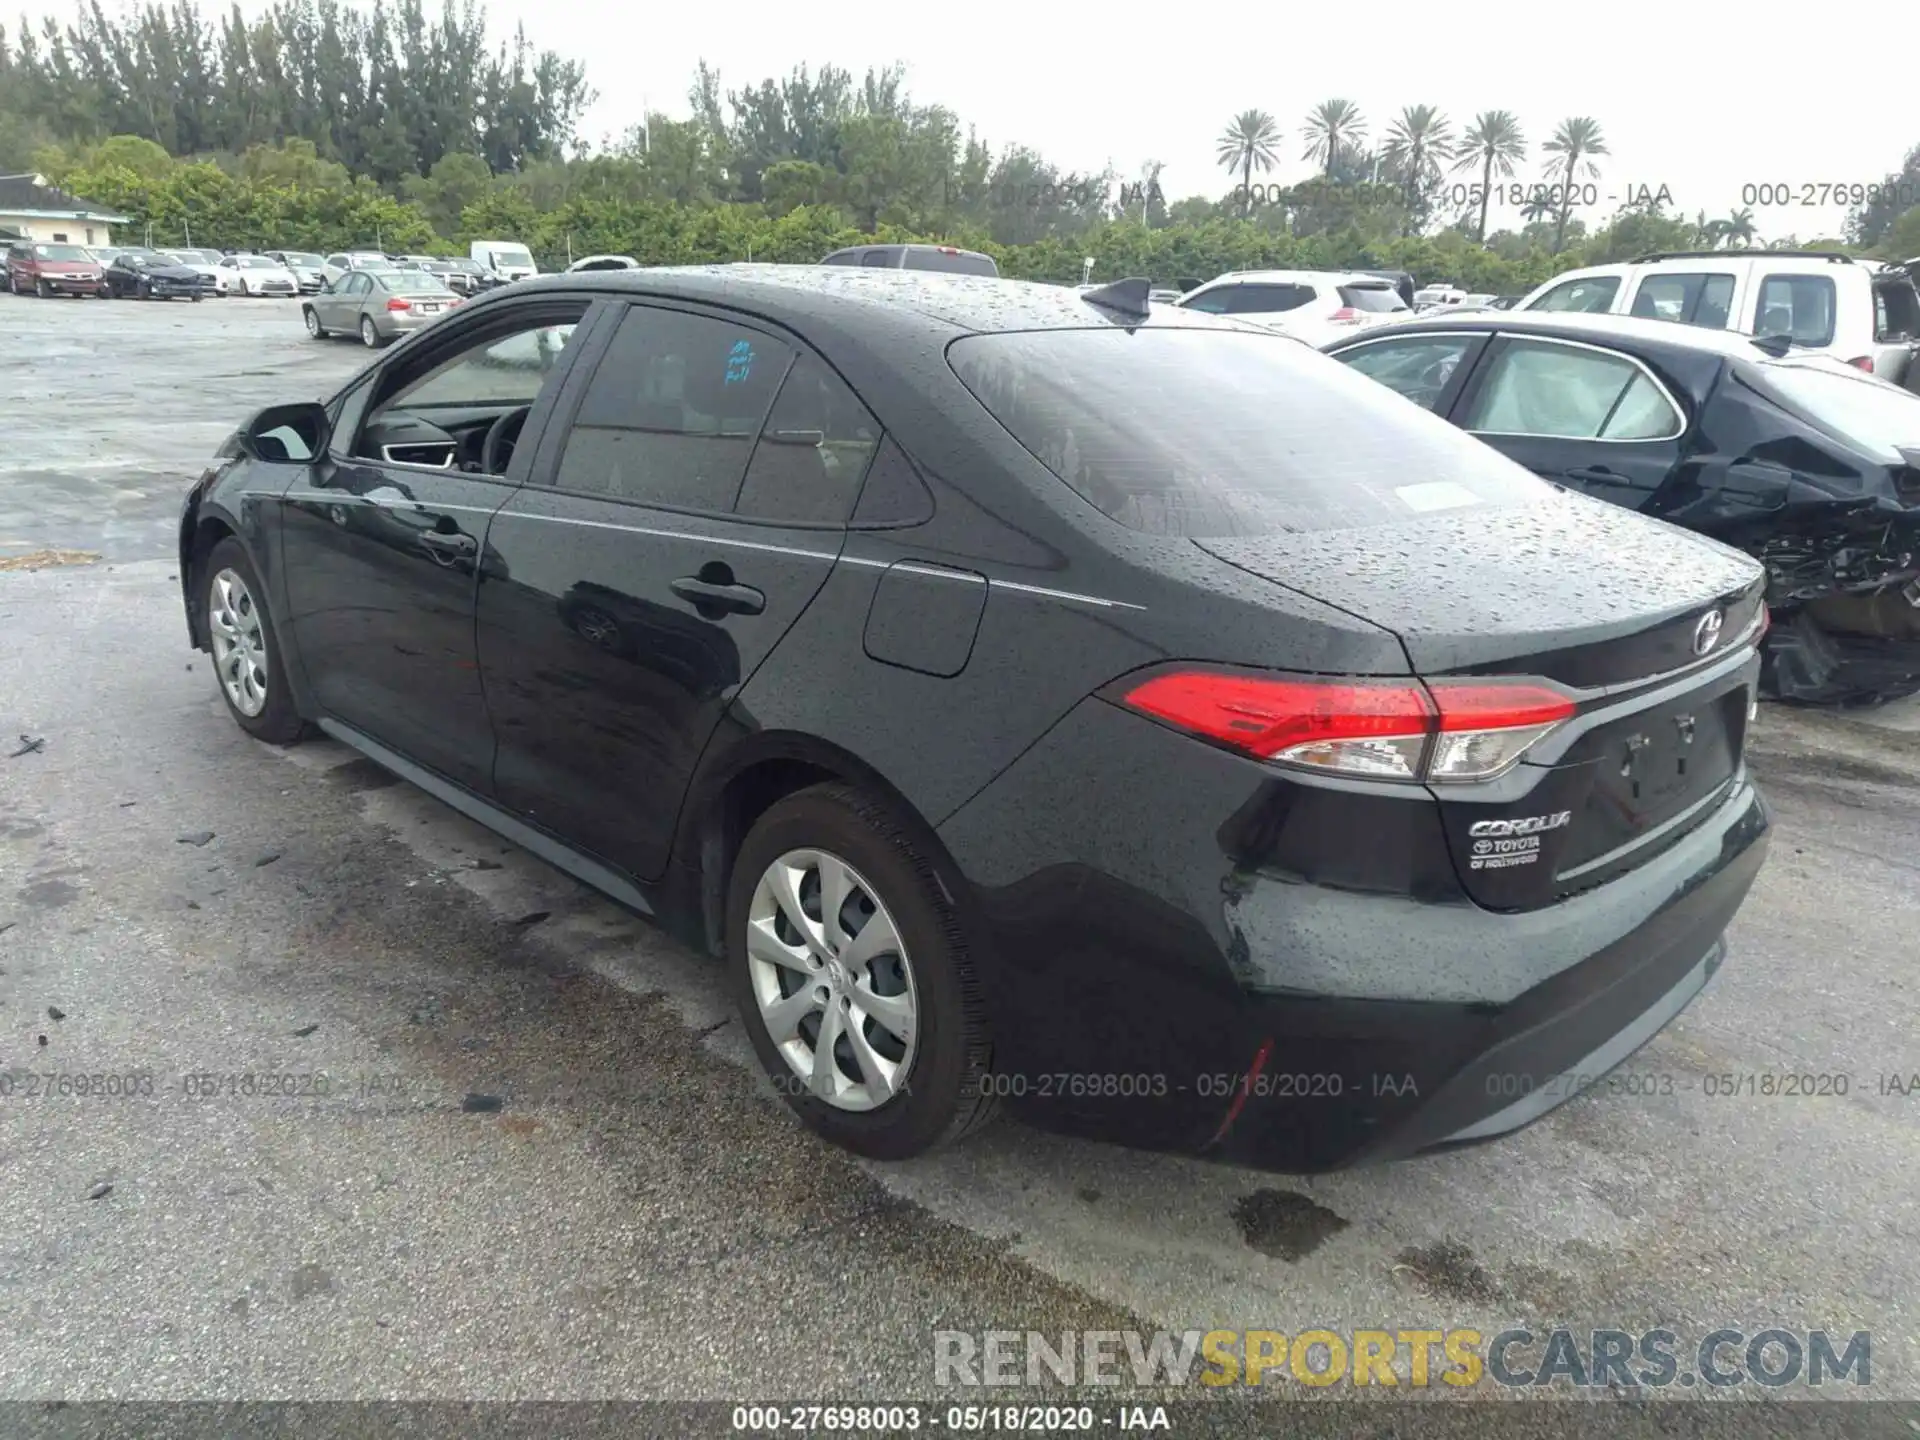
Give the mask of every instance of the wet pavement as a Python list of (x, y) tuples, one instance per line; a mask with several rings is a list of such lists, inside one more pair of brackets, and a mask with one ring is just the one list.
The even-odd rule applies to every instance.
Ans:
[[(356, 346), (307, 341), (292, 306), (255, 300), (143, 306), (0, 300), (9, 354), (0, 402), (0, 556), (51, 546), (105, 556), (0, 577), (0, 1081), (0, 1190), (11, 1203), (0, 1241), (0, 1397), (928, 1397), (935, 1329), (1270, 1328), (1620, 1328), (1871, 1331), (1873, 1395), (1920, 1399), (1920, 1092), (1920, 971), (1920, 738), (1854, 719), (1763, 710), (1752, 762), (1777, 810), (1773, 853), (1709, 990), (1603, 1093), (1580, 1097), (1518, 1137), (1455, 1155), (1317, 1179), (1270, 1176), (1057, 1139), (1005, 1122), (956, 1150), (901, 1166), (859, 1164), (811, 1140), (758, 1078), (714, 965), (330, 741), (277, 750), (246, 739), (223, 712), (205, 656), (187, 650), (171, 543), (178, 494), (250, 406), (320, 393), (366, 358)], [(27, 1095), (23, 1075), (150, 1076), (151, 1093)], [(1811, 1095), (1765, 1093), (1767, 1075), (1831, 1076)]]

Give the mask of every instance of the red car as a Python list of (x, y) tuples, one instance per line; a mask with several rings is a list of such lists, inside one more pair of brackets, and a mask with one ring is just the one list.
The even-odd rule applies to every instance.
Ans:
[(19, 242), (9, 247), (6, 260), (8, 287), (13, 294), (33, 293), (44, 299), (62, 295), (109, 297), (109, 288), (102, 263), (78, 244)]

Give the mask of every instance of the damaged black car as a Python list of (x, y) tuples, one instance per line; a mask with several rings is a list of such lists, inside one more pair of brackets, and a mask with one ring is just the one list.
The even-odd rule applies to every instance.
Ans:
[(1775, 699), (1814, 704), (1872, 705), (1920, 690), (1920, 397), (1824, 356), (1796, 355), (1782, 342), (1633, 317), (1523, 312), (1439, 317), (1375, 328), (1325, 347), (1328, 353), (1468, 431), (1549, 481), (1700, 532), (1748, 552), (1767, 566), (1771, 627), (1761, 689)]

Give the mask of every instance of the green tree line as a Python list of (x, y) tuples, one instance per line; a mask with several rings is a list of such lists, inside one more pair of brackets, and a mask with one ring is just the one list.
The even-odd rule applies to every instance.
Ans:
[[(1714, 218), (1676, 214), (1669, 195), (1643, 195), (1606, 217), (1575, 199), (1609, 154), (1599, 120), (1569, 116), (1533, 145), (1512, 112), (1487, 109), (1459, 125), (1430, 105), (1407, 106), (1376, 132), (1351, 100), (1331, 99), (1308, 110), (1292, 139), (1268, 111), (1235, 114), (1219, 137), (1220, 192), (1174, 199), (1161, 192), (1158, 162), (1133, 174), (1065, 172), (1027, 145), (992, 148), (948, 108), (910, 96), (900, 64), (855, 75), (831, 64), (732, 89), (702, 63), (687, 94), (688, 119), (649, 114), (627, 134), (588, 147), (576, 132), (592, 96), (582, 67), (526, 40), (488, 50), (485, 12), (463, 0), (431, 18), (417, 0), (359, 10), (337, 0), (281, 0), (257, 20), (204, 21), (190, 0), (148, 7), (111, 25), (91, 0), (67, 22), (0, 33), (0, 171), (36, 168), (74, 192), (132, 215), (138, 238), (237, 247), (462, 249), (471, 238), (519, 238), (548, 266), (594, 251), (630, 254), (645, 263), (818, 259), (828, 248), (869, 238), (930, 240), (988, 251), (1009, 275), (1077, 281), (1088, 256), (1098, 277), (1145, 273), (1162, 282), (1258, 267), (1397, 268), (1474, 290), (1513, 294), (1573, 265), (1753, 240), (1751, 211)], [(1845, 237), (1806, 243), (1920, 254), (1920, 210), (1894, 203), (1920, 183), (1920, 146), (1886, 193), (1854, 212)], [(1298, 185), (1268, 183), (1294, 144), (1316, 172)], [(1488, 230), (1519, 184), (1529, 187), (1517, 229)]]

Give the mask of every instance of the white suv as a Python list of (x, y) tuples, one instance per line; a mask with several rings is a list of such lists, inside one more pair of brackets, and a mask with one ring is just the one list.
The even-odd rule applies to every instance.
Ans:
[(1920, 345), (1920, 294), (1907, 271), (1831, 252), (1782, 250), (1778, 251), (1706, 251), (1650, 255), (1634, 261), (1563, 272), (1524, 297), (1513, 309), (1628, 314), (1750, 334), (1788, 337), (1797, 353), (1826, 354), (1891, 382), (1920, 390), (1920, 366), (1911, 362)]
[(1352, 272), (1270, 270), (1227, 273), (1178, 298), (1177, 306), (1206, 313), (1230, 315), (1276, 328), (1318, 346), (1361, 327), (1411, 318), (1412, 311), (1389, 278)]

